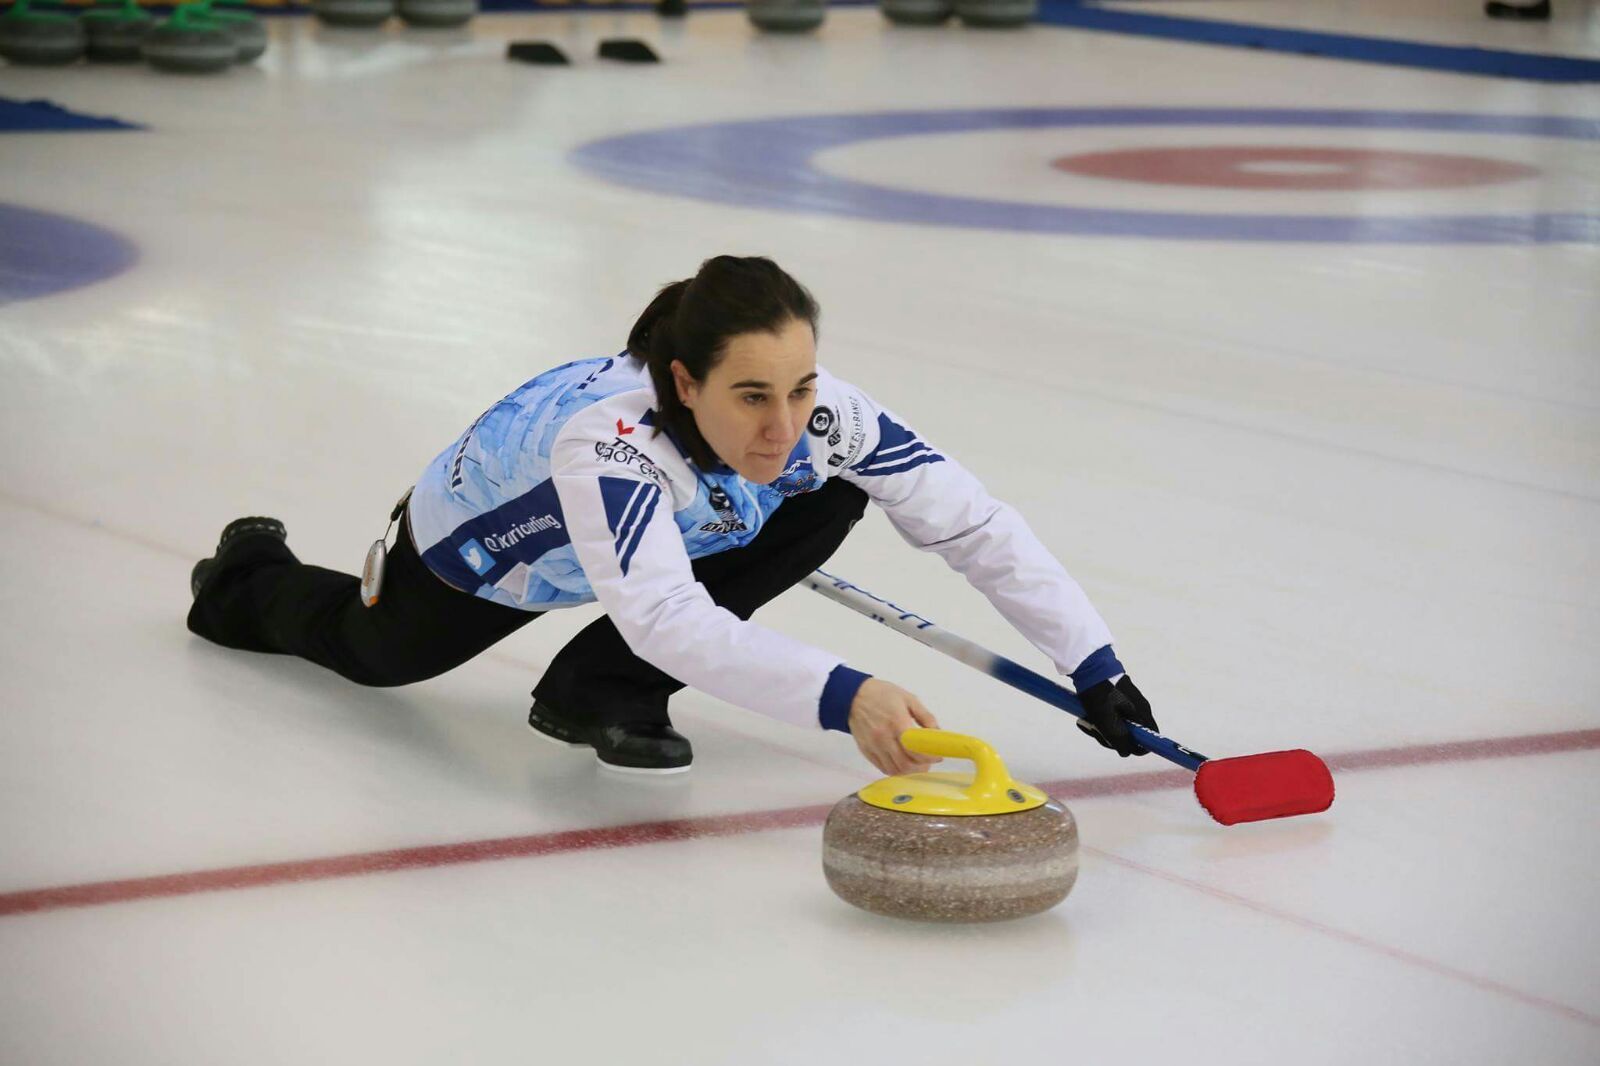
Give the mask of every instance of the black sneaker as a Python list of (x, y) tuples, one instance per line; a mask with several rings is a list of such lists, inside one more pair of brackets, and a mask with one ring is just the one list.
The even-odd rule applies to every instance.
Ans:
[(604, 768), (618, 772), (641, 774), (672, 774), (689, 771), (692, 761), (692, 747), (689, 741), (666, 723), (649, 722), (645, 723), (624, 723), (601, 728), (593, 740), (597, 758)]
[(606, 769), (626, 773), (662, 775), (686, 772), (692, 764), (692, 747), (689, 741), (666, 723), (654, 722), (620, 723), (600, 727), (561, 712), (536, 699), (530, 711), (529, 725), (544, 738), (567, 748), (592, 747), (601, 766)]
[(256, 537), (271, 537), (281, 542), (286, 542), (286, 529), (280, 520), (267, 517), (252, 516), (234, 520), (227, 525), (222, 532), (214, 555), (196, 562), (191, 574), (191, 595), (197, 597), (204, 584), (218, 568), (230, 550), (240, 543)]
[(535, 699), (529, 714), (528, 724), (541, 736), (562, 747), (571, 748), (591, 747), (589, 725), (563, 714)]

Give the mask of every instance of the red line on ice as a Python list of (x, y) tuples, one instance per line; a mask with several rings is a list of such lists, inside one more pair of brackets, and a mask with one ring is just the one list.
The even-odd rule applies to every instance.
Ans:
[[(731, 815), (713, 816), (409, 848), (0, 893), (0, 916), (200, 893), (495, 860), (598, 850), (820, 825), (832, 806), (828, 804)], [(1355, 751), (1324, 759), (1335, 772), (1526, 756), (1600, 748), (1600, 729)], [(1184, 770), (1160, 770), (1046, 782), (1040, 786), (1061, 800), (1140, 793), (1189, 787), (1194, 775)]]

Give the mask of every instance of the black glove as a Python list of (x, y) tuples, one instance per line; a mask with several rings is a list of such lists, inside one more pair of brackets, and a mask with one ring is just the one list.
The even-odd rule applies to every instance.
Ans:
[(1105, 747), (1115, 750), (1122, 757), (1147, 754), (1148, 750), (1135, 741), (1124, 721), (1131, 721), (1158, 732), (1149, 702), (1125, 674), (1114, 686), (1109, 680), (1101, 682), (1078, 694), (1087, 714), (1076, 723), (1080, 729)]

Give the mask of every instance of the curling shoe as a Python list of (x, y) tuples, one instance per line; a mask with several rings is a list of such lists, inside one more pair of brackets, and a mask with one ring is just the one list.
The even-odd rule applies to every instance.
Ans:
[(592, 747), (602, 768), (617, 772), (645, 775), (663, 775), (687, 772), (692, 764), (692, 747), (689, 741), (665, 722), (620, 723), (598, 727), (558, 711), (537, 699), (530, 710), (529, 724), (539, 735), (567, 748)]
[(286, 543), (286, 530), (282, 522), (274, 518), (254, 516), (237, 519), (229, 523), (222, 532), (214, 555), (196, 562), (191, 574), (191, 594), (197, 597), (204, 584), (221, 566), (229, 554), (240, 545), (260, 537), (271, 537), (282, 543)]

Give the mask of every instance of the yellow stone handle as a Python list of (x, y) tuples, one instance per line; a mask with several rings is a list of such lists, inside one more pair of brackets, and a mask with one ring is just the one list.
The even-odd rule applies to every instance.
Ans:
[(918, 728), (904, 731), (900, 737), (902, 745), (908, 750), (930, 755), (970, 760), (977, 766), (973, 784), (965, 790), (968, 799), (976, 803), (999, 801), (1018, 788), (999, 756), (989, 744), (973, 736), (942, 730)]

